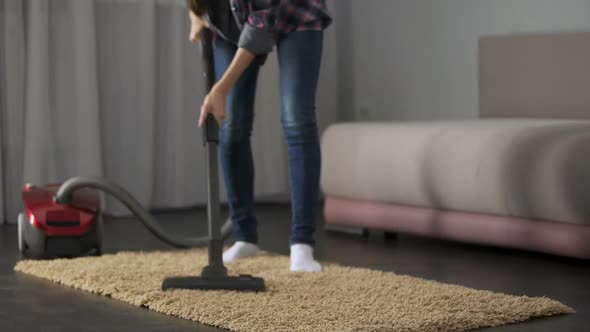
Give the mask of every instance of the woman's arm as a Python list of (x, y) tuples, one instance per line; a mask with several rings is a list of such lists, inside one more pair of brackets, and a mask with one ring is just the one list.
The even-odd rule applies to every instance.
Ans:
[(227, 95), (242, 74), (255, 58), (255, 54), (251, 52), (244, 48), (239, 48), (236, 53), (230, 65), (220, 80), (216, 84), (213, 89), (225, 95)]
[(276, 20), (281, 3), (280, 0), (269, 0), (265, 7), (251, 12), (241, 33), (238, 43), (238, 49), (230, 65), (218, 83), (215, 85), (207, 96), (201, 108), (201, 112), (199, 120), (199, 126), (202, 126), (208, 114), (212, 113), (220, 124), (225, 119), (226, 115), (225, 99), (239, 78), (246, 69), (259, 54), (265, 54), (271, 52), (275, 41), (275, 32)]
[(244, 48), (239, 48), (234, 57), (230, 65), (222, 77), (214, 86), (207, 96), (201, 108), (201, 112), (199, 120), (199, 127), (201, 127), (209, 113), (213, 114), (219, 124), (226, 118), (226, 113), (225, 100), (228, 94), (242, 74), (255, 58), (255, 54)]

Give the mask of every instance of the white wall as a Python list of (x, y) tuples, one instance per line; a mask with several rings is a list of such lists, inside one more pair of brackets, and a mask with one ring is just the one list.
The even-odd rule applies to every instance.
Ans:
[(346, 100), (340, 104), (344, 119), (397, 120), (473, 118), (478, 117), (477, 45), (479, 37), (483, 35), (580, 30), (590, 30), (590, 0), (370, 0), (362, 1), (338, 0), (335, 13), (340, 22), (338, 27), (339, 49), (343, 53), (340, 64), (341, 77), (350, 79), (353, 83), (349, 86), (341, 83), (341, 96)]

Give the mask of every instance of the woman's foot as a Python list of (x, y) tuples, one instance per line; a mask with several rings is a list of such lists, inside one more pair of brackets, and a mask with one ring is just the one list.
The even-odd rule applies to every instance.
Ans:
[(241, 241), (237, 241), (234, 245), (223, 253), (223, 262), (228, 263), (233, 261), (237, 259), (255, 256), (259, 253), (259, 247), (255, 244)]
[(295, 244), (291, 246), (290, 258), (291, 260), (290, 270), (293, 272), (319, 272), (322, 270), (321, 266), (313, 257), (313, 249), (310, 245), (304, 244)]

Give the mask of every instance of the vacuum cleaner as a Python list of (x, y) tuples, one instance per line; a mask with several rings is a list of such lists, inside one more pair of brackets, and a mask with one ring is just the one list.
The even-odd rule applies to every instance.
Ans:
[[(219, 127), (213, 115), (209, 114), (205, 122), (203, 132), (203, 143), (207, 153), (208, 199), (207, 204), (208, 236), (195, 238), (176, 238), (168, 234), (135, 198), (120, 186), (95, 177), (75, 177), (62, 184), (51, 184), (43, 186), (27, 185), (22, 196), (24, 208), (18, 219), (18, 239), (19, 249), (22, 254), (30, 254), (43, 257), (74, 257), (87, 254), (102, 255), (102, 212), (98, 190), (108, 194), (120, 201), (140, 220), (147, 229), (161, 240), (175, 247), (182, 248), (200, 247), (208, 244), (208, 265), (203, 268), (200, 276), (182, 276), (166, 278), (162, 284), (162, 289), (202, 289), (206, 290), (221, 289), (243, 291), (265, 291), (264, 279), (249, 275), (229, 276), (222, 259), (223, 240), (231, 234), (231, 221), (227, 220), (222, 226), (220, 220), (218, 161)], [(215, 83), (215, 77), (212, 38), (212, 33), (208, 28), (201, 31), (201, 43), (207, 91), (210, 91)]]
[(99, 194), (95, 191), (86, 188), (76, 192), (71, 204), (61, 205), (53, 201), (60, 184), (51, 184), (43, 186), (38, 186), (27, 184), (22, 195), (24, 211), (18, 215), (18, 245), (21, 256), (30, 258), (75, 257), (90, 253), (96, 255), (102, 255), (102, 213)]

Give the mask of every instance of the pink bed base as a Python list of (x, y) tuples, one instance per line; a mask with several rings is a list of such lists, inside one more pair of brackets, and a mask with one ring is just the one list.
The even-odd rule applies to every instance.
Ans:
[(516, 248), (584, 259), (590, 259), (590, 225), (569, 224), (519, 218), (450, 211), (413, 207), (384, 203), (328, 197), (325, 199), (324, 212), (327, 224), (334, 224), (415, 234), (468, 242)]

